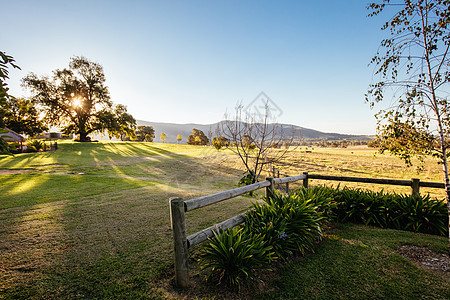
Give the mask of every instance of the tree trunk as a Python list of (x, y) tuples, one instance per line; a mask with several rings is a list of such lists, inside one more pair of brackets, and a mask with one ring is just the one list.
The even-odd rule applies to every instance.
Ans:
[(448, 210), (449, 222), (448, 226), (449, 232), (448, 238), (449, 236), (449, 244), (450, 242), (450, 182), (448, 172), (448, 164), (445, 141), (444, 135), (441, 122), (439, 122), (440, 135), (441, 143), (442, 160), (443, 166), (443, 170), (445, 183), (446, 195), (447, 204)]

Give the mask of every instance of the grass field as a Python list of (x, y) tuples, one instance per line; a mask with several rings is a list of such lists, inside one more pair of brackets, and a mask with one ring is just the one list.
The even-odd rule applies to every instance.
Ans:
[[(178, 292), (164, 287), (161, 281), (172, 268), (172, 241), (169, 226), (168, 201), (171, 197), (192, 198), (233, 188), (242, 174), (241, 166), (231, 153), (224, 151), (218, 152), (207, 147), (166, 144), (136, 143), (81, 143), (61, 142), (58, 152), (32, 153), (0, 157), (0, 298), (11, 299), (40, 298), (165, 298), (176, 297)], [(307, 171), (320, 173), (367, 177), (409, 178), (416, 177), (429, 181), (440, 181), (439, 166), (427, 161), (425, 175), (417, 176), (412, 169), (407, 169), (396, 159), (386, 156), (374, 158), (372, 150), (356, 149), (352, 150), (320, 149), (307, 154), (298, 149), (289, 154), (289, 162), (279, 166), (291, 173)], [(235, 215), (249, 206), (253, 198), (239, 197), (232, 200), (189, 213), (187, 217), (188, 234)], [(400, 263), (396, 268), (406, 268), (412, 274), (420, 270), (394, 254), (392, 249), (404, 242), (400, 240), (390, 248), (382, 249), (383, 255), (393, 255)], [(439, 296), (443, 296), (449, 287), (448, 279), (441, 279), (422, 270), (417, 280), (424, 279), (429, 285), (444, 280)], [(259, 296), (283, 298), (287, 295), (277, 291), (288, 288), (275, 282), (272, 292)], [(445, 238), (427, 237), (435, 248), (445, 249), (447, 243)], [(409, 237), (409, 244), (420, 244), (420, 240)], [(285, 271), (281, 270), (278, 278), (282, 281)], [(334, 242), (331, 238), (320, 247)], [(351, 232), (343, 230), (343, 238)], [(295, 285), (286, 291), (295, 292)]]

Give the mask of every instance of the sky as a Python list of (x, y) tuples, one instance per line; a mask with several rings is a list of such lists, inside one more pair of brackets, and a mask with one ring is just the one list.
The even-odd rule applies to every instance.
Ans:
[(112, 101), (117, 104), (124, 104), (136, 119), (158, 122), (210, 124), (222, 120), (225, 113), (233, 110), (237, 103), (249, 104), (263, 91), (281, 111), (277, 121), (322, 131), (352, 134), (374, 134), (376, 127), (375, 113), (364, 100), (364, 95), (370, 83), (374, 82), (374, 67), (368, 65), (386, 34), (379, 29), (389, 16), (367, 17), (367, 0), (280, 1), (240, 1), (226, 0), (142, 1), (84, 0), (70, 1), (0, 0), (2, 23), (0, 50), (14, 57), (21, 70), (11, 70), (8, 82), (11, 94), (17, 97), (26, 97), (30, 93), (21, 87), (21, 79), (31, 72), (40, 75), (51, 75), (53, 70), (67, 67), (72, 56), (83, 56), (103, 66)]

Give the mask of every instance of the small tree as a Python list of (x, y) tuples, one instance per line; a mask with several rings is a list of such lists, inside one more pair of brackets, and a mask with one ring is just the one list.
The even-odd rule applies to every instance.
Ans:
[(167, 137), (165, 133), (161, 133), (160, 138), (161, 142), (162, 140), (164, 144), (165, 142)]
[(182, 137), (179, 133), (177, 136), (177, 143), (179, 143), (182, 139)]
[(394, 97), (394, 105), (378, 113), (378, 135), (380, 142), (381, 151), (389, 151), (405, 160), (407, 164), (412, 165), (411, 158), (416, 156), (422, 159), (426, 155), (432, 154), (440, 158), (443, 168), (443, 176), (446, 188), (446, 194), (448, 209), (450, 216), (450, 184), (448, 172), (448, 139), (450, 131), (450, 108), (448, 100), (448, 92), (450, 80), (450, 61), (449, 57), (450, 43), (450, 0), (404, 0), (403, 4), (390, 4), (388, 0), (372, 3), (368, 7), (371, 11), (370, 16), (379, 15), (388, 6), (397, 9), (393, 17), (383, 26), (382, 30), (390, 29), (390, 37), (383, 40), (376, 56), (371, 60), (377, 67), (376, 72), (381, 78), (379, 82), (371, 85), (366, 98), (371, 105), (383, 100), (386, 94), (392, 96), (388, 88), (395, 89)]
[(193, 132), (188, 138), (187, 144), (192, 145), (208, 145), (209, 141), (205, 134), (200, 130), (194, 128), (193, 131)]
[(223, 136), (219, 136), (217, 137), (213, 137), (212, 140), (212, 145), (218, 150), (219, 150), (223, 147), (228, 147), (230, 143), (230, 141), (226, 138)]
[(4, 125), (8, 128), (18, 133), (24, 134), (28, 135), (32, 137), (48, 129), (48, 128), (39, 117), (39, 112), (34, 103), (29, 100), (18, 98), (10, 97), (7, 102), (9, 109), (5, 114), (4, 121)]
[(144, 141), (144, 140), (148, 142), (152, 142), (155, 137), (155, 132), (153, 126), (148, 126), (140, 125), (142, 126), (137, 126), (136, 133), (136, 140), (140, 141)]
[(14, 68), (21, 69), (15, 63), (14, 57), (7, 55), (2, 51), (0, 51), (0, 154), (5, 153), (10, 153), (8, 148), (8, 144), (4, 140), (2, 137), (2, 133), (6, 133), (2, 129), (5, 125), (4, 121), (4, 117), (8, 109), (8, 105), (7, 101), (12, 97), (8, 93), (9, 88), (7, 86), (6, 80), (10, 78), (8, 76), (9, 72), (8, 67), (12, 67)]
[(275, 143), (281, 145), (285, 143), (289, 145), (293, 145), (293, 135), (289, 136), (285, 135), (281, 127), (275, 122), (270, 113), (270, 107), (267, 100), (263, 113), (249, 111), (244, 109), (242, 105), (237, 105), (235, 109), (235, 116), (225, 115), (225, 121), (220, 123), (219, 131), (222, 136), (229, 140), (231, 147), (229, 147), (242, 161), (246, 170), (253, 178), (252, 183), (257, 182), (259, 177), (265, 166), (278, 162), (286, 155), (288, 149), (275, 149), (272, 147)]

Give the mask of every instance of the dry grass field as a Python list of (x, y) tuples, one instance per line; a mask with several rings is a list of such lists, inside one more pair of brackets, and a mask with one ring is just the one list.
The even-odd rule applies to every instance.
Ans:
[[(422, 181), (439, 182), (443, 182), (442, 167), (438, 164), (436, 159), (432, 158), (426, 159), (420, 172), (417, 168), (420, 164), (417, 160), (414, 160), (415, 165), (411, 167), (406, 166), (404, 162), (399, 159), (388, 154), (380, 154), (375, 150), (362, 145), (350, 148), (310, 148), (301, 147), (289, 152), (283, 160), (275, 166), (280, 170), (280, 172), (287, 175), (300, 174), (306, 171), (310, 173), (327, 175), (357, 177), (400, 179), (409, 180), (413, 178), (418, 178)], [(333, 182), (318, 180), (311, 180), (311, 184), (317, 185), (318, 184), (346, 185), (359, 188), (390, 191), (400, 193), (410, 193), (411, 189), (407, 187), (358, 183)], [(432, 197), (445, 198), (445, 194), (443, 189), (421, 188), (421, 193), (429, 193)]]

